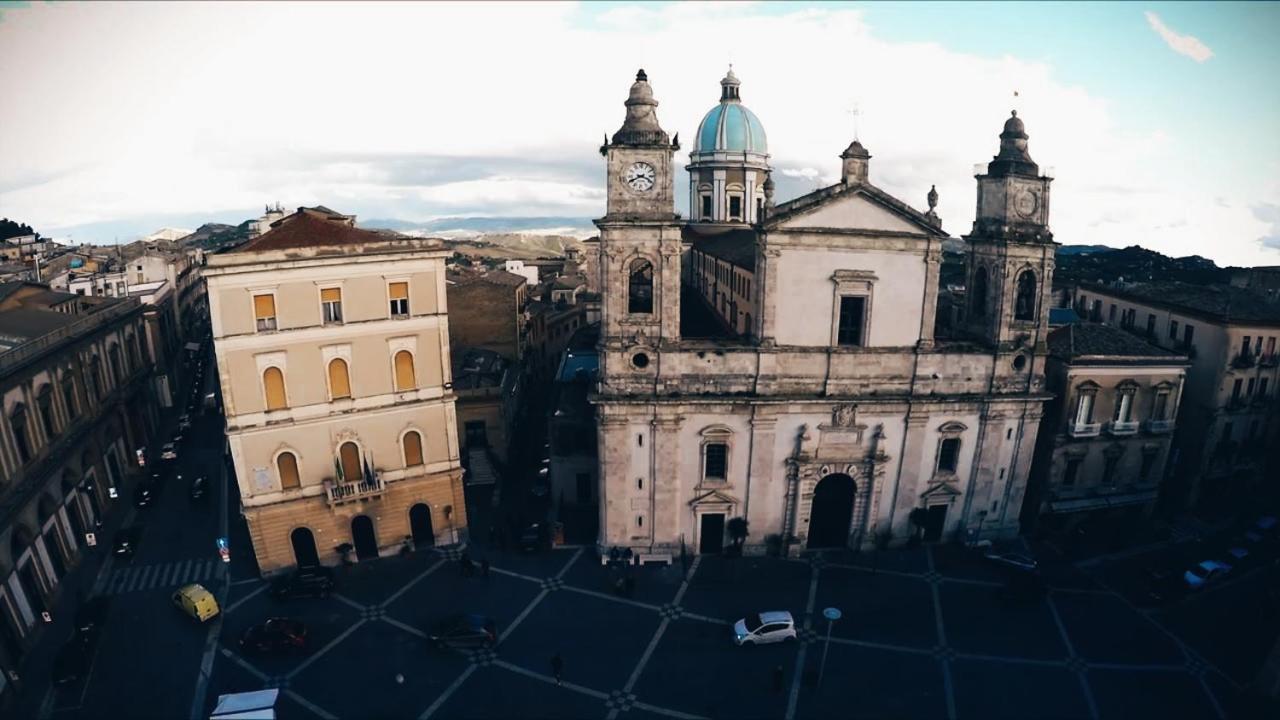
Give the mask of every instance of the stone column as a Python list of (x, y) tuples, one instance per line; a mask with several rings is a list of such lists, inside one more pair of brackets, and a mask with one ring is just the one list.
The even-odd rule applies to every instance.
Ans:
[(763, 546), (764, 537), (771, 534), (785, 532), (785, 521), (770, 525), (771, 510), (780, 504), (785, 506), (787, 486), (785, 475), (775, 461), (776, 415), (757, 406), (751, 421), (751, 442), (752, 452), (749, 461), (749, 482), (743, 493), (747, 504), (746, 511), (750, 534), (749, 539), (752, 545)]
[(1037, 435), (1042, 412), (1039, 407), (1027, 408), (1022, 418), (1020, 430), (1021, 435), (1017, 445), (1017, 455), (1012, 460), (1006, 479), (1006, 488), (998, 515), (999, 519), (998, 532), (1004, 537), (1017, 535), (1020, 527), (1020, 513), (1031, 471)]
[(662, 341), (676, 341), (680, 340), (681, 262), (682, 243), (679, 227), (661, 228), (660, 250), (662, 267), (654, 270), (660, 273), (661, 293), (660, 323), (659, 335)]
[(929, 419), (928, 412), (914, 409), (909, 410), (906, 420), (906, 437), (899, 463), (899, 471), (897, 475), (896, 501), (891, 511), (891, 527), (877, 527), (877, 532), (891, 531), (895, 539), (905, 537), (910, 531), (908, 519), (909, 514), (918, 504), (925, 485), (933, 472), (928, 459), (922, 460), (926, 439), (926, 426)]
[[(970, 471), (970, 479), (964, 490), (963, 511), (959, 531), (963, 534), (971, 528), (978, 529), (980, 535), (985, 534), (984, 528), (993, 494), (993, 485), (998, 469), (1001, 448), (1003, 441), (1005, 413), (989, 407), (982, 413), (978, 435), (980, 444), (975, 453), (975, 461)], [(1014, 481), (1008, 474), (1012, 468), (1006, 469), (1006, 482)]]
[(629, 462), (628, 423), (626, 417), (602, 413), (599, 417), (598, 445), (599, 469), (598, 487), (599, 533), (598, 547), (603, 552), (616, 545), (625, 545), (628, 541), (628, 527), (625, 521), (628, 515), (626, 487)]
[(925, 282), (920, 329), (919, 350), (929, 350), (933, 347), (941, 262), (941, 247), (936, 249), (932, 248), (926, 253), (925, 262)]
[(776, 344), (776, 326), (777, 320), (776, 299), (778, 295), (777, 277), (777, 266), (781, 253), (780, 249), (768, 247), (762, 244), (757, 254), (757, 265), (756, 282), (761, 284), (757, 292), (760, 299), (758, 311), (760, 326), (760, 344), (767, 347)]
[(653, 490), (652, 538), (655, 545), (678, 546), (684, 504), (682, 494), (679, 433), (683, 418), (677, 415), (664, 415), (656, 416), (652, 422), (655, 462), (652, 476)]

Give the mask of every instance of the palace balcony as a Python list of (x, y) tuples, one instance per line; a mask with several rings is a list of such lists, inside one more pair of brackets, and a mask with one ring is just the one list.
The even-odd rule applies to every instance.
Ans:
[(1251, 368), (1254, 366), (1256, 359), (1252, 353), (1246, 352), (1235, 355), (1232, 361), (1232, 366), (1237, 369), (1246, 369)]
[(1101, 423), (1072, 423), (1068, 425), (1068, 433), (1071, 437), (1078, 438), (1095, 437), (1099, 435), (1102, 427)]
[(1125, 422), (1115, 421), (1108, 424), (1108, 431), (1110, 435), (1117, 436), (1127, 436), (1137, 434), (1140, 423), (1136, 421), (1127, 421)]
[(1280, 355), (1274, 352), (1265, 354), (1258, 357), (1258, 365), (1261, 367), (1275, 367), (1280, 359)]
[(1172, 432), (1175, 427), (1175, 420), (1170, 419), (1164, 420), (1148, 420), (1146, 423), (1146, 432), (1153, 434), (1166, 434)]
[(336, 482), (331, 479), (324, 480), (324, 486), (328, 502), (331, 507), (351, 502), (366, 500), (379, 497), (385, 493), (386, 484), (381, 475), (375, 472), (372, 479), (353, 482)]

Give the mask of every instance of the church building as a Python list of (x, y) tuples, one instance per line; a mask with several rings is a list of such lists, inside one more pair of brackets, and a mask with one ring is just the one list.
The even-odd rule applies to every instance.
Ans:
[(925, 213), (877, 188), (869, 174), (871, 155), (856, 139), (842, 152), (840, 182), (776, 205), (764, 125), (741, 101), (739, 80), (731, 71), (721, 82), (720, 100), (698, 127), (688, 163), (690, 218), (675, 213), (674, 163), (679, 144), (659, 124), (653, 90), (642, 70), (630, 90), (623, 126), (600, 148), (607, 165), (607, 214), (599, 220), (590, 290), (601, 292), (600, 372), (597, 390), (600, 515), (599, 549), (629, 548), (638, 553), (719, 552), (729, 541), (734, 517), (747, 520), (746, 552), (896, 545), (919, 533), (925, 540), (1002, 538), (1015, 535), (1046, 393), (1044, 382), (1048, 312), (1055, 246), (1048, 228), (1049, 182), (1028, 154), (1026, 129), (1015, 113), (1004, 125), (998, 154), (978, 177), (977, 217), (967, 239), (967, 299), (961, 321), (943, 337), (934, 333), (944, 239), (949, 238), (935, 212), (936, 192), (929, 191)]

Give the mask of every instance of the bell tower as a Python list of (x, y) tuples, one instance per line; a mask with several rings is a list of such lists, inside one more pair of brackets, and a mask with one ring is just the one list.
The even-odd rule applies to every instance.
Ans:
[(1028, 138), (1023, 121), (1013, 110), (1000, 135), (1000, 151), (986, 167), (986, 173), (975, 174), (978, 186), (976, 215), (971, 234), (965, 237), (969, 247), (965, 325), (970, 335), (994, 347), (1000, 357), (1009, 362), (998, 365), (997, 374), (1025, 372), (1031, 355), (1044, 354), (1056, 244), (1048, 225), (1051, 177), (1042, 174), (1028, 152)]
[(672, 162), (679, 140), (673, 141), (659, 124), (655, 109), (658, 105), (644, 70), (638, 72), (626, 102), (626, 117), (620, 129), (599, 148), (606, 160), (607, 214), (595, 222), (600, 231), (599, 285), (602, 295), (601, 345), (618, 350), (641, 347), (645, 355), (636, 370), (648, 368), (648, 358), (663, 341), (679, 339), (681, 222), (674, 209)]

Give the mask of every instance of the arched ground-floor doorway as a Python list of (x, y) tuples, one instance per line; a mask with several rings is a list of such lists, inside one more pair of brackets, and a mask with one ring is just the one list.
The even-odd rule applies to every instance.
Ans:
[(415, 548), (425, 548), (434, 546), (434, 533), (432, 523), (431, 512), (429, 506), (423, 503), (413, 505), (409, 512), (410, 528)]
[(372, 519), (364, 515), (358, 515), (351, 520), (351, 529), (353, 541), (358, 559), (363, 560), (375, 559), (379, 556), (377, 540)]
[(316, 566), (320, 564), (313, 534), (309, 528), (299, 527), (292, 531), (290, 538), (296, 564), (300, 567)]
[(807, 549), (836, 548), (847, 547), (848, 543), (853, 513), (856, 485), (849, 475), (837, 473), (822, 478), (815, 487), (811, 506), (807, 545)]

